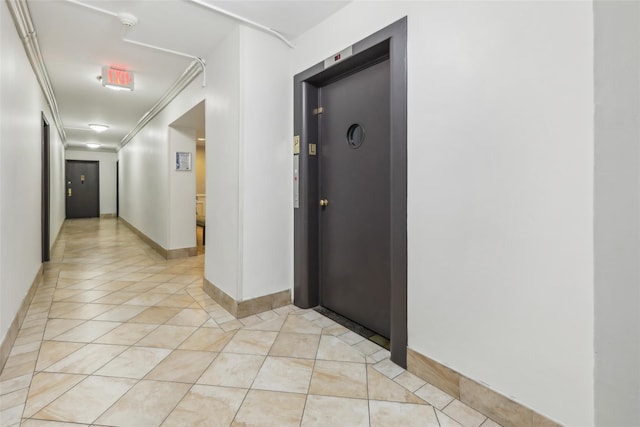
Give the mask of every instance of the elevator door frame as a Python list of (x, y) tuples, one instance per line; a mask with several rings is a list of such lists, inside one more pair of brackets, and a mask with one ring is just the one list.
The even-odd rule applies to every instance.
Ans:
[(350, 47), (353, 55), (328, 68), (321, 62), (294, 77), (294, 135), (299, 136), (298, 172), (299, 206), (294, 209), (294, 303), (301, 308), (316, 307), (320, 302), (320, 270), (319, 165), (318, 156), (310, 155), (309, 144), (318, 144), (318, 96), (319, 88), (345, 76), (356, 72), (386, 57), (390, 60), (391, 164), (391, 236), (390, 240), (391, 252), (390, 260), (391, 272), (391, 360), (402, 367), (406, 367), (407, 330), (407, 67), (407, 18), (405, 17)]

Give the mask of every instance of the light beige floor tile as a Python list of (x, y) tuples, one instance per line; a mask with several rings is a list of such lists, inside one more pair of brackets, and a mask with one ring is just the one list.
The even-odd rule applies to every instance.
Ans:
[(14, 356), (15, 356), (32, 352), (38, 350), (41, 343), (38, 341), (31, 343), (13, 347), (10, 354)]
[(41, 420), (33, 419), (27, 419), (22, 422), (21, 427), (90, 427), (86, 424), (68, 423), (52, 421)]
[(90, 320), (63, 333), (52, 338), (52, 340), (60, 341), (81, 342), (89, 343), (107, 333), (121, 324), (117, 322), (103, 322)]
[(439, 410), (435, 409), (436, 414), (441, 427), (464, 427), (464, 426), (453, 419)]
[(114, 329), (110, 332), (95, 340), (94, 343), (125, 345), (133, 345), (158, 327), (158, 325), (137, 323), (123, 323), (123, 324)]
[(20, 376), (5, 380), (0, 382), (0, 396), (13, 392), (20, 389), (29, 387), (32, 377), (31, 373), (26, 375)]
[(243, 427), (255, 426), (266, 427), (296, 427), (300, 425), (305, 404), (305, 395), (301, 394), (283, 393), (270, 391), (250, 390), (245, 398), (243, 403), (238, 412), (232, 426)]
[(133, 347), (126, 350), (95, 372), (95, 375), (118, 377), (126, 378), (141, 379), (146, 375), (159, 363), (168, 356), (171, 351), (167, 349), (162, 349), (142, 347)]
[(21, 415), (23, 411), (24, 405), (19, 405), (0, 411), (0, 422), (2, 426), (10, 426), (19, 425), (21, 419)]
[(216, 357), (218, 353), (199, 351), (175, 350), (153, 369), (146, 377), (145, 379), (166, 381), (194, 383), (203, 373)]
[(375, 343), (367, 339), (353, 346), (353, 348), (357, 350), (363, 354), (368, 356), (374, 354), (383, 349), (382, 347)]
[(134, 345), (141, 346), (174, 349), (181, 345), (181, 343), (187, 339), (196, 329), (195, 327), (164, 325), (157, 328)]
[[(148, 291), (133, 298), (126, 302), (127, 305), (137, 305), (150, 307), (161, 301), (166, 298), (166, 294), (151, 292), (153, 291)], [(132, 286), (130, 289), (134, 287)]]
[(290, 333), (313, 334), (321, 334), (322, 328), (318, 327), (310, 321), (301, 316), (289, 315), (283, 325), (281, 331)]
[(171, 294), (172, 294), (181, 290), (186, 286), (185, 284), (175, 283), (163, 283), (161, 284), (160, 284), (154, 288), (154, 292), (160, 293)]
[(232, 316), (228, 315), (220, 318), (214, 318), (219, 325), (222, 330), (227, 331), (234, 331), (243, 328), (243, 324)]
[(351, 362), (365, 363), (365, 356), (360, 352), (336, 337), (324, 335), (320, 337), (320, 342), (316, 358), (320, 360), (327, 360)]
[(114, 425), (126, 427), (155, 426), (160, 425), (167, 416), (184, 396), (192, 385), (188, 384), (170, 383), (144, 380), (137, 384), (130, 390), (97, 420), (96, 424)]
[(394, 381), (401, 385), (411, 392), (414, 392), (425, 385), (426, 382), (413, 374), (407, 371), (406, 371), (395, 378), (394, 377)]
[(257, 316), (261, 318), (264, 321), (276, 319), (282, 317), (279, 314), (272, 310), (271, 310), (266, 311), (261, 313), (258, 313)]
[(466, 427), (478, 427), (488, 418), (464, 404), (458, 400), (455, 400), (442, 410), (442, 412)]
[(104, 304), (121, 304), (134, 298), (141, 294), (137, 292), (127, 291), (117, 291), (95, 301), (93, 303)]
[(369, 402), (370, 414), (370, 423), (371, 427), (384, 427), (391, 426), (414, 427), (440, 427), (439, 423), (433, 408), (428, 405), (421, 405), (408, 403), (388, 402), (372, 400)]
[(94, 290), (109, 291), (119, 291), (124, 289), (136, 283), (135, 281), (114, 280), (98, 286)]
[(162, 324), (173, 317), (179, 313), (180, 309), (176, 308), (166, 307), (150, 307), (138, 315), (129, 320), (129, 322), (136, 323)]
[(127, 347), (123, 346), (99, 344), (88, 344), (75, 352), (46, 368), (44, 371), (49, 372), (69, 373), (80, 374), (91, 374), (127, 349)]
[(76, 385), (86, 377), (84, 375), (49, 373), (42, 372), (35, 375), (30, 386), (28, 398), (24, 412), (24, 417), (30, 417)]
[(93, 376), (87, 378), (34, 415), (33, 418), (90, 424), (94, 422), (98, 416), (110, 407), (135, 384), (137, 380)]
[(381, 361), (390, 357), (390, 353), (387, 349), (383, 349), (371, 355), (367, 356), (367, 363), (375, 364)]
[(113, 308), (117, 306), (113, 305), (103, 304), (96, 304), (88, 303), (90, 304), (85, 304), (81, 307), (74, 309), (63, 314), (58, 317), (68, 319), (78, 319), (87, 320), (92, 319)]
[(230, 425), (234, 418), (237, 411), (244, 400), (247, 390), (234, 388), (199, 385), (195, 385), (188, 393), (168, 417), (162, 425), (162, 427), (178, 427), (191, 426), (214, 427), (226, 427)]
[(36, 366), (36, 371), (41, 371), (45, 369), (76, 351), (87, 344), (81, 343), (75, 343), (52, 341), (43, 341), (40, 350)]
[[(54, 293), (52, 301), (53, 300), (54, 302), (58, 302), (66, 300), (66, 299), (79, 294), (83, 293), (83, 291), (81, 290), (65, 289), (57, 289)], [(70, 302), (72, 301), (68, 301), (66, 302)]]
[(319, 427), (336, 426), (365, 427), (369, 427), (369, 409), (367, 400), (345, 398), (324, 396), (308, 395), (301, 427)]
[(189, 350), (196, 350), (220, 352), (227, 344), (235, 334), (235, 331), (227, 332), (219, 329), (211, 328), (201, 328), (196, 331), (185, 341), (181, 344), (180, 349)]
[(0, 412), (13, 407), (16, 406), (24, 405), (28, 394), (28, 388), (25, 388), (5, 394), (0, 397)]
[(268, 355), (275, 356), (293, 357), (300, 358), (315, 359), (318, 348), (320, 337), (320, 335), (312, 334), (304, 334), (288, 333), (282, 332), (277, 337)]
[(46, 326), (44, 335), (43, 339), (48, 340), (53, 338), (63, 333), (68, 331), (73, 328), (85, 322), (83, 320), (75, 319), (49, 319), (49, 320)]
[(171, 325), (190, 326), (194, 326), (199, 327), (210, 318), (208, 313), (204, 310), (200, 309), (191, 309), (187, 308), (182, 310), (172, 318), (165, 323)]
[(264, 360), (264, 356), (254, 355), (224, 353), (220, 353), (196, 383), (200, 384), (213, 385), (243, 388), (249, 388), (252, 384)]
[(257, 389), (288, 392), (295, 393), (302, 393), (306, 394), (308, 391), (314, 364), (312, 360), (294, 358), (276, 357), (267, 357), (264, 362), (252, 386), (253, 389)]
[(8, 368), (3, 369), (0, 375), (0, 382), (2, 382), (14, 378), (23, 376), (34, 372), (36, 361), (29, 361), (29, 362), (21, 363)]
[(415, 391), (415, 394), (436, 408), (441, 410), (451, 403), (454, 399), (454, 398), (438, 388), (426, 382), (421, 388)]
[(276, 332), (257, 331), (243, 330), (239, 330), (226, 346), (223, 351), (224, 352), (248, 354), (267, 355), (277, 335)]
[[(502, 427), (501, 425), (494, 421), (490, 419), (488, 419), (480, 426), (483, 427)], [(535, 426), (535, 421), (534, 424)]]
[(237, 319), (246, 327), (247, 327), (258, 324), (259, 323), (263, 323), (262, 319), (256, 315), (251, 315), (246, 317)]
[(368, 382), (368, 397), (373, 400), (388, 401), (419, 404), (426, 404), (426, 402), (407, 390), (403, 387), (391, 380), (374, 369), (370, 366), (367, 366)]
[(11, 368), (28, 363), (37, 361), (39, 350), (17, 354), (11, 354), (4, 365), (4, 369), (8, 369)]
[(109, 306), (113, 309), (108, 310), (96, 317), (94, 320), (103, 321), (111, 321), (124, 322), (136, 316), (147, 309), (143, 306), (127, 305), (121, 305), (119, 306)]
[(194, 302), (193, 298), (189, 294), (185, 292), (180, 292), (175, 294), (167, 296), (162, 300), (156, 303), (155, 306), (164, 307), (186, 308), (193, 304)]
[(77, 294), (64, 299), (63, 302), (72, 302), (89, 303), (93, 301), (103, 297), (112, 292), (109, 291), (82, 291)]
[(159, 274), (154, 274), (145, 279), (145, 281), (152, 282), (163, 283), (168, 281), (176, 276), (177, 275), (173, 274), (157, 273)]
[(309, 391), (310, 394), (343, 397), (358, 398), (367, 399), (367, 389), (366, 364), (347, 362), (323, 361), (316, 361)]
[(349, 331), (344, 334), (340, 335), (339, 338), (346, 343), (350, 345), (354, 345), (359, 343), (365, 340), (365, 338), (360, 335), (355, 333), (356, 332)]
[(393, 363), (390, 359), (386, 359), (379, 362), (372, 366), (378, 371), (389, 378), (392, 379), (405, 372), (405, 369)]

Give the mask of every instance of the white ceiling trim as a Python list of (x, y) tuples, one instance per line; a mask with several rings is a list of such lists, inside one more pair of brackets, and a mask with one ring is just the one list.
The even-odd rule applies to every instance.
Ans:
[(64, 147), (67, 148), (66, 135), (64, 129), (64, 125), (60, 117), (57, 103), (39, 46), (36, 34), (28, 7), (26, 1), (7, 0), (7, 4), (11, 14), (19, 36), (23, 42), (24, 48), (48, 104), (51, 110), (53, 121), (57, 129)]

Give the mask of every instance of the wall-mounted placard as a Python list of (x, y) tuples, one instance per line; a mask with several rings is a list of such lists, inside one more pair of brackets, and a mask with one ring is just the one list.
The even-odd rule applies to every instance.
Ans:
[(176, 152), (176, 171), (192, 171), (192, 156), (190, 152)]

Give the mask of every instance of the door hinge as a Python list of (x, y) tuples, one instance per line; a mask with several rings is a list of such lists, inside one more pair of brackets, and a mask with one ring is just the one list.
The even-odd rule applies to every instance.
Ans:
[(319, 107), (313, 110), (313, 114), (316, 115), (322, 114), (324, 113), (324, 109), (323, 107)]

